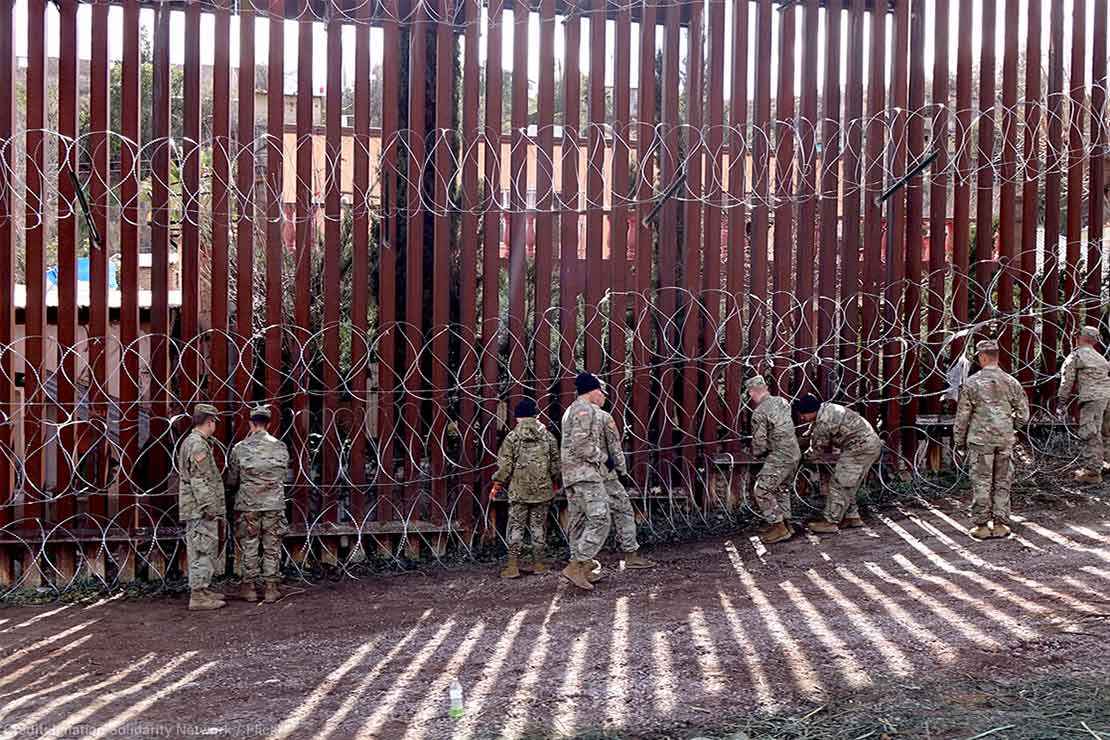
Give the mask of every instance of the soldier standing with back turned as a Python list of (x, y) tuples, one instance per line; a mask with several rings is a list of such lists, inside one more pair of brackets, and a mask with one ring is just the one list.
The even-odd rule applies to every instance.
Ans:
[(589, 578), (592, 567), (592, 561), (607, 540), (611, 524), (608, 497), (604, 484), (605, 460), (603, 436), (605, 424), (601, 408), (606, 396), (604, 386), (598, 378), (590, 373), (581, 373), (574, 379), (578, 396), (563, 415), (561, 429), (561, 472), (568, 503), (571, 561), (561, 574), (577, 587), (586, 590), (594, 590)]
[[(238, 515), (237, 537), (242, 560), (241, 598), (249, 602), (257, 602), (256, 585), (260, 575), (265, 582), (264, 603), (274, 603), (280, 598), (280, 562), (283, 537), (287, 530), (284, 487), (289, 460), (288, 450), (283, 442), (268, 433), (267, 428), (271, 416), (268, 408), (258, 407), (250, 411), (250, 429), (248, 435), (234, 446), (230, 454), (227, 472), (227, 486), (238, 490), (235, 501), (235, 509)], [(261, 548), (261, 569), (258, 563)]]
[(224, 487), (215, 462), (210, 439), (216, 430), (217, 408), (208, 404), (197, 404), (192, 415), (193, 429), (178, 448), (176, 461), (179, 478), (178, 506), (180, 519), (184, 523), (189, 585), (191, 593), (188, 609), (192, 611), (213, 610), (224, 607), (226, 603), (222, 597), (210, 589), (219, 548), (219, 520), (225, 515)]
[(1098, 484), (1102, 482), (1102, 472), (1104, 464), (1110, 465), (1110, 364), (1097, 350), (1100, 339), (1099, 330), (1091, 325), (1083, 328), (1076, 340), (1076, 348), (1066, 359), (1061, 369), (1061, 381), (1058, 396), (1058, 403), (1061, 408), (1067, 404), (1074, 388), (1080, 407), (1079, 435), (1083, 445), (1080, 469), (1075, 472), (1077, 482)]
[(758, 457), (766, 456), (757, 477), (752, 496), (761, 515), (770, 526), (759, 537), (764, 544), (772, 544), (786, 540), (794, 536), (789, 522), (791, 515), (790, 484), (800, 465), (801, 454), (794, 427), (790, 402), (781, 397), (771, 395), (766, 382), (760, 374), (746, 380), (745, 387), (755, 408), (751, 418), (752, 438), (752, 453)]
[(976, 539), (1009, 537), (1010, 495), (1013, 473), (1012, 450), (1015, 440), (1015, 425), (1023, 426), (1029, 422), (1029, 406), (1024, 390), (1016, 379), (998, 367), (999, 347), (995, 340), (982, 340), (975, 345), (982, 370), (970, 377), (962, 387), (954, 423), (953, 438), (956, 448), (966, 450), (972, 489), (971, 513), (973, 526), (969, 534)]

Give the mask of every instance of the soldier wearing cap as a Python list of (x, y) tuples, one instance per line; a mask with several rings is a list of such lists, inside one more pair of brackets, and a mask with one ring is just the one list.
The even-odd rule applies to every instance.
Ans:
[(179, 480), (178, 506), (180, 518), (184, 524), (190, 592), (189, 610), (196, 611), (219, 609), (226, 605), (224, 599), (210, 588), (219, 549), (219, 535), (218, 520), (225, 515), (224, 487), (214, 459), (211, 438), (215, 431), (218, 412), (214, 406), (202, 403), (195, 406), (192, 416), (192, 429), (178, 448), (176, 463)]
[(757, 375), (746, 380), (745, 387), (755, 410), (751, 417), (752, 434), (752, 453), (757, 456), (765, 456), (763, 465), (757, 476), (752, 495), (758, 509), (769, 526), (759, 537), (766, 544), (772, 544), (789, 539), (793, 534), (789, 521), (791, 517), (791, 483), (800, 465), (801, 454), (794, 427), (790, 402), (783, 398), (771, 395), (763, 376)]
[(1098, 350), (1100, 339), (1098, 327), (1085, 326), (1075, 340), (1076, 347), (1066, 359), (1061, 369), (1061, 381), (1058, 396), (1058, 403), (1062, 408), (1069, 401), (1074, 390), (1080, 409), (1079, 435), (1083, 445), (1080, 468), (1075, 474), (1077, 482), (1101, 484), (1103, 465), (1110, 466), (1110, 364)]
[(953, 436), (955, 446), (966, 451), (972, 490), (971, 514), (973, 523), (970, 535), (976, 539), (1003, 538), (1010, 534), (1010, 490), (1013, 476), (1012, 449), (1015, 439), (1015, 426), (1024, 426), (1029, 420), (1029, 405), (1024, 391), (1017, 380), (998, 366), (999, 346), (995, 340), (981, 340), (975, 347), (982, 370), (970, 377), (962, 387), (954, 423)]
[(803, 422), (812, 423), (810, 434), (810, 454), (835, 447), (839, 452), (826, 501), (823, 518), (808, 523), (807, 527), (810, 531), (822, 534), (833, 534), (842, 529), (861, 527), (863, 522), (858, 513), (857, 493), (881, 452), (881, 441), (871, 424), (858, 413), (844, 406), (829, 402), (822, 402), (811, 393), (794, 403), (794, 409)]
[(578, 397), (563, 414), (561, 428), (561, 473), (568, 504), (571, 561), (561, 574), (577, 587), (586, 590), (594, 589), (590, 577), (593, 568), (592, 561), (608, 539), (611, 521), (608, 496), (604, 484), (606, 457), (603, 438), (605, 422), (601, 406), (605, 403), (606, 393), (603, 383), (593, 374), (584, 372), (575, 377), (575, 385)]
[(284, 487), (289, 460), (288, 450), (283, 442), (268, 433), (267, 427), (271, 417), (269, 409), (263, 406), (251, 410), (249, 420), (250, 428), (246, 437), (234, 445), (229, 456), (226, 479), (228, 489), (236, 490), (235, 507), (238, 518), (236, 535), (241, 559), (241, 598), (249, 602), (258, 601), (256, 586), (260, 576), (265, 583), (264, 603), (274, 603), (280, 598), (280, 562), (283, 537), (287, 530)]

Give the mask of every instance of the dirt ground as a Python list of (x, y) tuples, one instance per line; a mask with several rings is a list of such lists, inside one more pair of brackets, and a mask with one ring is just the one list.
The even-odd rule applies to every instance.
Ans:
[[(822, 539), (801, 535), (766, 552), (747, 534), (655, 550), (656, 571), (613, 572), (591, 595), (575, 591), (553, 573), (506, 583), (481, 566), (304, 587), (273, 606), (233, 601), (222, 611), (189, 615), (183, 598), (0, 609), (0, 738), (56, 736), (350, 738), (618, 737), (622, 738), (757, 737), (864, 738), (919, 737), (1110, 737), (1110, 498), (1059, 500), (1052, 508), (1025, 509), (1016, 538), (978, 543), (966, 537), (962, 502), (942, 501), (925, 508), (890, 510), (863, 529)], [(465, 689), (465, 715), (459, 720), (448, 717), (448, 685), (456, 675)]]

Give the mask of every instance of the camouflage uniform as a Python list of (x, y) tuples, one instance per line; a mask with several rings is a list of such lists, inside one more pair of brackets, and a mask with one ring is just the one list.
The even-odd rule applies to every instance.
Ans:
[(623, 452), (621, 438), (614, 419), (610, 414), (602, 410), (601, 415), (603, 422), (603, 451), (607, 459), (604, 486), (607, 494), (613, 524), (616, 529), (618, 544), (622, 552), (629, 553), (635, 552), (639, 549), (634, 511), (628, 494), (619, 478), (628, 475), (626, 460)]
[(209, 439), (194, 428), (179, 447), (176, 460), (179, 478), (178, 508), (180, 518), (184, 524), (190, 589), (195, 591), (210, 587), (219, 550), (219, 538), (218, 519), (225, 514), (224, 489)]
[(869, 422), (856, 412), (839, 404), (826, 402), (822, 404), (811, 429), (811, 449), (818, 450), (835, 447), (841, 450), (834, 469), (824, 512), (825, 521), (836, 524), (847, 518), (859, 518), (857, 492), (881, 453), (881, 441)]
[[(227, 470), (227, 486), (238, 489), (234, 508), (238, 514), (237, 538), (242, 560), (242, 578), (245, 583), (255, 583), (260, 576), (268, 582), (280, 581), (280, 564), (282, 540), (288, 528), (285, 513), (284, 484), (289, 461), (288, 450), (283, 442), (261, 429), (252, 433), (232, 447)], [(261, 547), (261, 570), (258, 564)]]
[(1110, 363), (1092, 347), (1082, 346), (1074, 350), (1066, 359), (1061, 369), (1062, 376), (1058, 398), (1061, 403), (1066, 403), (1075, 389), (1080, 408), (1080, 418), (1079, 435), (1084, 445), (1081, 462), (1083, 468), (1094, 473), (1101, 471), (1103, 462), (1110, 463), (1110, 375)]
[(508, 486), (509, 507), (507, 536), (510, 558), (519, 558), (526, 528), (531, 532), (534, 561), (543, 560), (546, 537), (545, 526), (550, 504), (554, 497), (553, 484), (559, 470), (559, 448), (556, 439), (546, 427), (533, 417), (522, 417), (503, 441), (498, 454), (498, 468), (492, 479), (497, 483)]
[(756, 457), (766, 455), (763, 466), (757, 475), (753, 493), (753, 498), (760, 513), (770, 525), (791, 519), (791, 482), (800, 465), (801, 453), (795, 433), (790, 403), (782, 397), (768, 396), (759, 403), (752, 415), (752, 452)]
[(961, 390), (953, 432), (956, 448), (966, 448), (972, 488), (972, 518), (975, 525), (984, 526), (993, 518), (995, 523), (1008, 525), (1010, 516), (1010, 490), (1013, 476), (1012, 449), (1015, 439), (1015, 423), (1021, 427), (1029, 421), (1029, 405), (1024, 391), (1016, 379), (996, 366), (985, 368), (968, 378)]
[(593, 559), (604, 545), (608, 537), (611, 524), (608, 496), (604, 484), (606, 454), (602, 451), (605, 422), (602, 409), (580, 397), (565, 412), (562, 419), (561, 458), (561, 473), (567, 497), (572, 561), (584, 561)]

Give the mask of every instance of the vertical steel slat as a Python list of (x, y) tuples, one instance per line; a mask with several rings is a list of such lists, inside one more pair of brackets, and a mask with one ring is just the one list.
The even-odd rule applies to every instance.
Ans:
[(793, 196), (795, 136), (792, 127), (795, 121), (795, 59), (796, 5), (787, 5), (780, 10), (779, 43), (778, 53), (775, 137), (774, 209), (774, 234), (773, 317), (771, 322), (774, 384), (779, 394), (793, 393), (793, 384), (787, 376), (787, 348), (792, 341), (796, 327), (795, 317), (791, 316), (794, 266), (793, 257), (793, 235), (794, 217)]
[(861, 237), (862, 213), (861, 200), (865, 194), (866, 174), (864, 167), (866, 160), (863, 156), (864, 134), (863, 104), (864, 62), (864, 0), (852, 0), (849, 12), (846, 68), (844, 125), (846, 146), (844, 153), (844, 184), (842, 232), (843, 243), (839, 273), (841, 289), (840, 302), (843, 313), (843, 330), (841, 335), (839, 356), (844, 375), (841, 385), (845, 400), (859, 399), (860, 321), (861, 277)]
[(707, 204), (704, 209), (704, 261), (702, 286), (706, 316), (702, 329), (703, 359), (703, 376), (706, 387), (705, 420), (701, 428), (701, 437), (708, 450), (715, 451), (719, 424), (723, 417), (722, 399), (717, 389), (720, 373), (720, 344), (717, 339), (721, 318), (721, 242), (722, 222), (725, 193), (722, 188), (723, 128), (728, 123), (723, 121), (725, 85), (724, 78), (725, 56), (725, 0), (715, 0), (709, 4), (708, 23), (709, 77), (706, 131), (707, 143), (705, 174)]
[[(151, 438), (155, 443), (148, 453), (148, 469), (152, 471), (151, 481), (161, 493), (166, 483), (168, 469), (171, 464), (174, 447), (169, 424), (170, 362), (169, 263), (171, 209), (169, 200), (170, 164), (169, 138), (170, 134), (171, 90), (170, 36), (171, 12), (167, 6), (156, 10), (153, 50), (154, 55), (153, 70), (152, 139), (159, 142), (152, 150), (151, 183), (152, 304), (150, 328), (151, 334)], [(176, 506), (175, 496), (169, 495), (156, 499), (155, 508), (168, 510)]]
[(685, 310), (682, 341), (683, 355), (681, 364), (682, 382), (682, 399), (680, 415), (683, 441), (679, 450), (690, 472), (701, 440), (697, 426), (699, 408), (702, 404), (698, 378), (700, 364), (696, 359), (700, 354), (698, 344), (701, 331), (701, 302), (702, 211), (701, 207), (703, 147), (700, 140), (702, 134), (703, 74), (704, 39), (703, 33), (701, 3), (689, 4), (687, 59), (688, 71), (686, 96), (687, 102), (687, 123), (685, 128), (687, 171), (685, 191), (689, 198), (684, 205), (683, 254), (683, 306)]
[[(45, 434), (42, 422), (42, 411), (45, 407), (47, 365), (45, 336), (47, 321), (45, 299), (45, 235), (43, 202), (45, 161), (44, 143), (46, 76), (45, 19), (45, 0), (28, 0), (28, 58), (26, 72), (26, 121), (24, 139), (26, 148), (25, 201), (25, 291), (24, 326), (23, 403), (24, 441), (22, 455), (25, 475), (23, 515), (33, 527), (33, 520), (46, 516), (47, 508), (41, 503), (45, 479)], [(97, 131), (106, 130), (106, 102), (102, 112), (99, 106), (91, 106), (92, 127)], [(105, 87), (100, 89), (106, 93), (107, 72), (106, 60), (103, 66)], [(92, 192), (98, 206), (103, 189)], [(96, 164), (106, 159), (93, 152)], [(101, 503), (104, 497), (97, 495), (90, 498)], [(94, 40), (94, 62), (99, 58)], [(103, 137), (99, 137), (100, 150), (104, 150)], [(106, 176), (106, 168), (97, 168), (102, 176)], [(89, 482), (100, 488), (98, 480)], [(105, 40), (103, 58), (107, 57)], [(94, 73), (93, 90), (97, 89)], [(90, 342), (90, 353), (96, 353)], [(103, 401), (94, 395), (93, 401)], [(15, 451), (18, 460), (21, 452)]]
[(999, 336), (1005, 365), (1009, 370), (1017, 366), (1012, 359), (1013, 350), (1011, 317), (1013, 309), (1015, 260), (1018, 256), (1016, 223), (1017, 219), (1016, 203), (1017, 147), (1017, 70), (1019, 53), (1018, 29), (1020, 17), (1019, 0), (1006, 0), (1003, 58), (1002, 97), (1002, 127), (1001, 183), (999, 201), (999, 256), (998, 309), (1004, 320)]
[[(900, 178), (905, 174), (907, 159), (908, 52), (909, 38), (909, 0), (898, 0), (894, 15), (893, 74), (890, 106), (895, 110), (892, 131), (893, 150), (889, 149), (891, 177)], [(898, 307), (904, 296), (904, 281), (906, 274), (906, 207), (909, 188), (888, 200), (887, 236), (885, 253), (887, 281), (884, 292), (884, 320), (883, 331), (890, 338), (906, 330), (898, 313)], [(885, 423), (886, 430), (891, 433), (887, 443), (897, 452), (901, 449), (901, 436), (893, 433), (901, 429), (903, 349), (899, 342), (889, 341), (884, 348), (883, 389), (887, 399)]]
[[(663, 322), (659, 329), (660, 403), (655, 406), (659, 435), (658, 442), (664, 460), (673, 457), (672, 407), (678, 403), (675, 394), (675, 350), (680, 340), (672, 328), (677, 324), (678, 226), (679, 203), (673, 196), (660, 210), (658, 274), (661, 293), (659, 299)], [(676, 182), (680, 172), (679, 150), (680, 50), (680, 23), (683, 4), (674, 4), (664, 10), (664, 41), (662, 83), (663, 148), (660, 158), (659, 188), (665, 193)]]
[[(120, 377), (120, 442), (122, 449), (121, 469), (125, 471), (133, 470), (139, 453), (140, 334), (139, 311), (139, 189), (141, 92), (140, 9), (139, 0), (127, 0), (124, 8), (123, 29), (123, 54), (121, 74), (121, 131), (124, 139), (121, 148), (121, 199), (123, 204), (120, 227), (121, 275), (120, 342), (123, 354), (123, 365)], [(120, 475), (120, 509), (124, 510), (139, 500), (129, 495), (135, 493), (132, 475)], [(135, 526), (139, 520), (137, 511), (131, 510), (122, 523), (126, 526)]]
[(1039, 201), (1041, 114), (1040, 105), (1042, 84), (1041, 77), (1042, 41), (1042, 0), (1029, 0), (1026, 47), (1026, 58), (1037, 60), (1037, 64), (1026, 64), (1025, 91), (1025, 129), (1023, 158), (1022, 225), (1021, 248), (1021, 329), (1019, 343), (1019, 379), (1024, 387), (1032, 391), (1034, 400), (1038, 400), (1037, 388), (1033, 387), (1035, 379), (1033, 366), (1038, 338), (1035, 333), (1034, 311), (1038, 298), (1033, 292), (1037, 270), (1037, 228), (1038, 212), (1041, 206)]
[[(376, 501), (378, 521), (390, 521), (397, 512), (394, 498), (396, 477), (394, 462), (397, 433), (395, 428), (398, 378), (396, 340), (398, 332), (396, 291), (398, 230), (401, 214), (397, 173), (400, 100), (399, 65), (383, 63), (382, 92), (382, 153), (379, 168), (381, 187), (380, 225), (382, 237), (379, 243), (378, 316), (378, 398), (379, 418), (378, 431), (379, 483)], [(383, 0), (383, 60), (400, 58), (400, 32), (396, 0)]]
[[(327, 81), (325, 127), (325, 208), (323, 286), (324, 300), (323, 427), (323, 474), (321, 484), (324, 494), (324, 522), (333, 522), (339, 519), (339, 493), (342, 483), (339, 478), (339, 451), (341, 443), (337, 418), (339, 395), (342, 389), (339, 380), (340, 353), (339, 338), (340, 306), (342, 283), (340, 275), (342, 206), (341, 199), (343, 162), (342, 157), (342, 110), (343, 86), (339, 83), (342, 79), (342, 24), (340, 14), (334, 13), (326, 20), (326, 77)], [(362, 285), (356, 285), (355, 292), (362, 290)]]
[[(371, 3), (364, 3), (356, 10), (354, 18), (355, 43), (354, 58), (354, 118), (352, 156), (352, 260), (350, 385), (354, 403), (349, 429), (350, 461), (349, 479), (351, 486), (349, 517), (357, 524), (363, 524), (366, 516), (366, 423), (369, 406), (367, 383), (369, 373), (368, 332), (368, 313), (371, 284), (369, 256), (370, 248), (370, 147), (371, 137), (370, 82), (371, 68), (370, 27), (372, 8)], [(383, 232), (379, 231), (379, 246)]]
[(656, 85), (655, 57), (657, 24), (654, 0), (645, 0), (640, 4), (639, 47), (639, 95), (637, 107), (636, 138), (638, 177), (636, 198), (640, 204), (636, 215), (635, 284), (636, 295), (633, 302), (634, 320), (636, 328), (632, 354), (633, 377), (631, 433), (632, 472), (640, 485), (646, 485), (647, 466), (637, 464), (648, 459), (642, 453), (647, 445), (649, 430), (649, 407), (651, 392), (650, 354), (652, 334), (651, 324), (653, 287), (652, 269), (654, 228), (646, 219), (652, 208), (653, 184), (655, 180), (655, 157), (653, 147), (656, 140), (655, 117)]
[[(228, 185), (231, 171), (230, 102), (230, 12), (224, 8), (215, 8), (214, 13), (215, 26), (212, 101), (211, 185), (211, 263), (210, 267), (211, 305), (210, 341), (211, 365), (209, 369), (207, 396), (221, 406), (229, 405), (228, 411), (238, 411), (228, 404), (229, 368), (228, 362), (229, 350), (226, 333), (229, 329), (229, 232), (231, 200)], [(225, 442), (231, 442), (235, 417), (229, 416), (220, 420), (217, 433)]]
[[(856, 259), (856, 251), (847, 252), (848, 240), (846, 234), (842, 237), (839, 218), (840, 196), (841, 139), (844, 134), (841, 125), (841, 67), (842, 13), (839, 7), (825, 9), (826, 19), (822, 124), (822, 153), (814, 162), (820, 164), (820, 237), (818, 241), (817, 344), (819, 348), (820, 371), (817, 378), (819, 396), (828, 400), (833, 393), (832, 372), (838, 358), (837, 341), (843, 341), (834, 327), (835, 308), (837, 304), (837, 276), (838, 256), (842, 264)], [(844, 296), (849, 295), (849, 290), (845, 285)], [(846, 180), (852, 172), (845, 171)], [(850, 227), (845, 223), (844, 232)]]
[(1088, 180), (1089, 208), (1086, 259), (1085, 303), (1088, 323), (1101, 320), (1105, 307), (1100, 299), (1103, 279), (1103, 264), (1105, 184), (1105, 149), (1107, 141), (1105, 125), (1107, 71), (1107, 0), (1094, 0), (1092, 64), (1092, 82), (1090, 96), (1090, 139), (1091, 151), (1098, 154), (1090, 156), (1089, 176)]
[[(970, 34), (962, 33), (958, 37), (956, 83), (956, 140), (955, 144), (957, 155), (953, 208), (953, 259), (952, 314), (954, 325), (965, 325), (969, 317), (970, 247), (971, 167), (971, 154), (972, 42)], [(962, 29), (970, 28), (973, 22), (972, 3), (959, 2), (957, 28)], [(962, 336), (956, 336), (952, 348), (953, 358), (963, 352), (965, 340)]]
[[(903, 420), (906, 431), (904, 436), (908, 449), (914, 449), (915, 439), (913, 435), (919, 404), (921, 370), (917, 339), (921, 336), (921, 298), (924, 197), (922, 177), (913, 177), (907, 185), (906, 195), (905, 264), (905, 281), (902, 322), (903, 330), (911, 339), (906, 345), (903, 360), (904, 371), (905, 413)], [(925, 10), (923, 0), (906, 0), (908, 6), (905, 11), (909, 25), (908, 130), (908, 162), (910, 166), (925, 157), (924, 127), (925, 89), (924, 55), (925, 51)]]
[(180, 323), (183, 372), (179, 384), (182, 399), (192, 398), (199, 389), (200, 357), (202, 350), (199, 334), (200, 299), (200, 218), (199, 201), (200, 195), (201, 91), (200, 31), (201, 9), (199, 0), (190, 0), (186, 6), (185, 19), (185, 53), (183, 83), (183, 131), (185, 142), (182, 183), (181, 266), (182, 298)]
[(860, 371), (863, 379), (861, 387), (868, 402), (866, 412), (873, 422), (878, 408), (880, 336), (879, 321), (879, 298), (881, 286), (882, 250), (885, 236), (882, 211), (875, 199), (884, 189), (884, 170), (883, 153), (886, 147), (886, 22), (886, 10), (876, 3), (871, 7), (870, 28), (870, 52), (867, 63), (870, 76), (867, 84), (868, 100), (868, 125), (865, 162), (863, 263), (864, 269), (862, 312), (863, 352)]
[(622, 432), (625, 428), (625, 417), (629, 399), (624, 382), (626, 370), (626, 345), (625, 341), (628, 281), (628, 261), (627, 257), (628, 237), (629, 153), (628, 138), (631, 134), (630, 120), (631, 8), (623, 5), (617, 12), (615, 27), (612, 158), (612, 202), (609, 220), (610, 265), (608, 286), (610, 290), (609, 310), (610, 314), (608, 343), (610, 364), (610, 384), (614, 386), (611, 404), (611, 410)]
[(952, 120), (949, 111), (950, 90), (949, 79), (949, 41), (950, 9), (949, 0), (936, 0), (934, 8), (935, 21), (933, 37), (932, 109), (933, 113), (932, 148), (939, 154), (931, 167), (929, 203), (930, 214), (929, 229), (928, 289), (929, 293), (927, 328), (931, 366), (922, 369), (927, 373), (925, 411), (932, 413), (940, 411), (939, 395), (943, 388), (946, 358), (941, 357), (946, 286), (947, 198), (949, 183), (947, 172), (950, 162), (949, 126)]
[[(236, 396), (248, 401), (252, 400), (254, 381), (253, 375), (254, 247), (254, 234), (257, 204), (254, 197), (255, 171), (256, 164), (255, 153), (255, 13), (252, 7), (245, 7), (239, 14), (238, 112), (236, 148), (237, 217), (236, 226), (236, 324), (233, 336), (237, 350), (235, 382)], [(239, 410), (236, 432), (245, 431), (248, 413), (244, 408)], [(273, 419), (270, 426), (281, 420)]]
[(735, 426), (741, 406), (741, 377), (743, 370), (738, 360), (742, 353), (744, 328), (743, 311), (748, 303), (745, 290), (748, 249), (746, 195), (746, 169), (748, 165), (748, 90), (749, 0), (732, 0), (731, 54), (731, 88), (729, 105), (728, 164), (727, 174), (728, 186), (727, 254), (725, 351), (727, 358), (725, 382), (725, 397), (729, 434), (731, 441), (729, 451), (738, 452), (739, 427)]
[[(284, 289), (282, 282), (284, 247), (282, 243), (282, 226), (285, 219), (284, 206), (284, 139), (285, 125), (284, 102), (284, 0), (270, 0), (268, 24), (267, 126), (268, 144), (265, 187), (267, 228), (265, 270), (266, 300), (265, 323), (267, 327), (265, 336), (266, 398), (277, 404), (283, 379), (282, 364), (282, 337)], [(278, 430), (283, 432), (284, 419), (279, 417), (277, 424)], [(300, 459), (301, 450), (293, 449), (294, 459)]]
[[(1061, 171), (1064, 156), (1063, 143), (1063, 109), (1064, 103), (1063, 42), (1064, 16), (1062, 3), (1051, 3), (1050, 8), (1050, 30), (1047, 107), (1047, 140), (1045, 170), (1044, 283), (1042, 301), (1049, 306), (1060, 306), (1060, 271), (1059, 258)], [(1053, 378), (1057, 371), (1057, 361), (1060, 338), (1059, 326), (1064, 314), (1056, 308), (1047, 314), (1042, 333), (1043, 377), (1042, 389), (1047, 396), (1052, 392)]]
[(1069, 118), (1070, 146), (1068, 156), (1067, 238), (1063, 301), (1070, 309), (1067, 317), (1065, 341), (1070, 343), (1079, 318), (1079, 306), (1076, 302), (1082, 283), (1079, 274), (1079, 263), (1082, 256), (1082, 214), (1084, 191), (1084, 166), (1086, 155), (1084, 136), (1084, 112), (1086, 101), (1085, 38), (1086, 22), (1086, 0), (1074, 0), (1071, 45), (1070, 97)]
[(536, 174), (536, 198), (535, 281), (534, 308), (535, 320), (533, 357), (537, 399), (545, 411), (552, 390), (551, 331), (549, 312), (552, 301), (553, 239), (554, 175), (554, 68), (555, 0), (541, 0), (539, 26), (539, 72), (537, 110), (538, 132)]
[[(562, 168), (560, 230), (560, 363), (561, 370), (560, 405), (565, 410), (574, 398), (573, 378), (576, 371), (575, 348), (577, 337), (577, 292), (572, 287), (575, 276), (578, 255), (579, 193), (578, 183), (580, 127), (580, 69), (579, 65), (581, 22), (581, 16), (574, 12), (564, 17), (564, 116), (561, 145)], [(500, 136), (499, 120), (491, 121), (491, 112), (495, 110), (500, 117), (500, 86), (494, 87), (492, 81), (500, 79), (491, 73), (486, 87), (487, 107), (487, 130), (492, 135)], [(494, 58), (500, 66), (500, 40), (499, 26), (492, 26), (488, 35), (487, 68), (492, 68)], [(487, 151), (487, 182), (496, 183), (490, 177), (490, 172), (497, 173)]]
[(510, 381), (507, 398), (508, 416), (512, 416), (521, 391), (520, 383), (524, 378), (529, 335), (525, 310), (525, 288), (528, 281), (526, 232), (527, 218), (528, 165), (531, 146), (528, 134), (529, 108), (528, 64), (529, 58), (529, 28), (530, 6), (526, 1), (513, 4), (513, 48), (511, 87), (510, 180), (509, 215), (509, 304), (508, 320)]
[(810, 373), (811, 363), (815, 358), (814, 302), (814, 289), (815, 257), (814, 244), (817, 221), (816, 175), (817, 159), (815, 136), (818, 118), (817, 63), (819, 47), (818, 38), (819, 13), (817, 0), (805, 0), (802, 16), (802, 67), (799, 126), (799, 153), (803, 162), (797, 174), (796, 189), (799, 201), (797, 223), (797, 267), (794, 294), (797, 306), (797, 322), (794, 334), (795, 360), (803, 365), (797, 388), (799, 392), (814, 391), (816, 379)]
[(585, 313), (586, 317), (585, 371), (600, 373), (604, 356), (601, 336), (600, 305), (603, 289), (607, 284), (603, 274), (602, 246), (604, 223), (604, 176), (606, 141), (605, 132), (606, 0), (595, 0), (590, 4), (589, 19), (590, 55), (587, 75), (588, 83), (587, 176), (586, 180), (587, 198), (586, 229)]
[[(13, 240), (13, 184), (9, 178), (14, 165), (10, 146), (0, 149), (0, 261), (0, 407), (8, 419), (15, 419), (18, 414), (14, 378), (14, 359), (17, 351), (12, 347), (15, 336), (15, 271), (16, 257)], [(9, 141), (14, 133), (14, 25), (13, 20), (14, 0), (5, 0), (0, 6), (0, 139)], [(0, 454), (0, 527), (13, 521), (14, 477), (17, 468), (12, 457)], [(12, 424), (2, 424), (0, 428), (0, 444), (10, 450), (13, 442)]]
[[(313, 23), (310, 14), (304, 14), (297, 24), (297, 86), (295, 112), (296, 158), (294, 194), (295, 242), (293, 249), (292, 277), (294, 346), (304, 345), (314, 334), (310, 314), (313, 251), (315, 246), (317, 213), (313, 180), (314, 122), (313, 63)], [(317, 485), (307, 450), (310, 430), (308, 395), (314, 390), (308, 386), (309, 375), (302, 359), (293, 360), (291, 370), (293, 387), (299, 390), (292, 398), (294, 459), (294, 503), (292, 525), (295, 531), (307, 527), (316, 512), (309, 511), (311, 489)], [(327, 502), (321, 498), (320, 504), (326, 508)]]
[[(771, 131), (770, 64), (757, 62), (755, 71), (754, 130), (751, 145), (753, 168), (753, 198), (754, 204), (751, 235), (751, 301), (749, 305), (749, 324), (754, 334), (750, 341), (750, 352), (757, 372), (767, 372), (769, 368), (762, 367), (767, 349), (768, 295), (768, 233), (770, 225), (770, 178), (771, 162), (770, 137)], [(755, 60), (770, 60), (772, 52), (772, 15), (775, 11), (771, 0), (759, 0), (757, 8), (757, 26), (755, 34)]]
[(447, 390), (447, 366), (450, 361), (447, 330), (449, 322), (451, 284), (454, 279), (451, 269), (451, 210), (448, 206), (448, 182), (454, 180), (452, 156), (448, 148), (456, 145), (452, 131), (452, 101), (454, 85), (453, 63), (455, 54), (454, 31), (449, 0), (442, 0), (440, 18), (436, 24), (435, 165), (436, 174), (433, 201), (437, 208), (434, 223), (432, 295), (432, 367), (433, 403), (431, 467), (433, 477), (431, 488), (434, 502), (433, 519), (438, 523), (443, 523), (447, 500), (447, 484), (445, 476), (446, 448), (443, 443), (447, 422), (448, 405)]
[[(110, 191), (111, 187), (111, 139), (108, 133), (111, 126), (109, 40), (109, 6), (98, 4), (92, 8), (92, 50), (89, 103), (92, 153), (92, 172), (89, 190), (94, 222), (103, 242), (99, 246), (90, 244), (89, 253), (90, 276), (88, 342), (88, 359), (91, 370), (88, 400), (90, 407), (89, 417), (98, 435), (106, 427), (109, 417), (109, 405), (113, 400), (107, 384), (107, 356), (112, 340), (109, 330), (108, 273), (109, 258), (114, 249), (109, 237), (109, 224), (112, 220)], [(98, 492), (89, 497), (89, 512), (95, 515), (108, 514), (107, 484), (107, 444), (98, 443), (94, 454), (96, 462), (95, 480), (89, 481)]]
[(990, 295), (989, 286), (993, 271), (994, 162), (995, 110), (995, 46), (996, 0), (983, 0), (981, 24), (982, 30), (982, 43), (979, 70), (979, 109), (976, 117), (978, 136), (976, 168), (978, 177), (976, 200), (975, 279), (976, 297), (979, 305), (974, 317), (978, 321), (990, 315)]
[[(63, 421), (75, 413), (76, 406), (75, 388), (78, 324), (76, 226), (81, 217), (71, 176), (80, 172), (74, 167), (77, 161), (71, 142), (78, 134), (78, 30), (77, 23), (78, 1), (68, 0), (60, 6), (58, 81), (58, 148), (59, 166), (57, 183), (59, 194), (57, 230), (58, 245), (57, 320), (61, 372), (56, 374), (57, 421)], [(75, 454), (77, 437), (74, 425), (68, 424), (59, 430), (60, 440), (55, 458), (58, 492), (63, 494), (56, 506), (57, 521), (63, 522), (76, 511), (76, 497), (67, 494), (72, 483), (70, 461)], [(121, 377), (121, 399), (124, 392), (128, 377)], [(125, 459), (134, 460), (133, 456), (125, 454)], [(125, 310), (120, 324), (127, 319)], [(123, 375), (129, 375), (130, 366)]]

